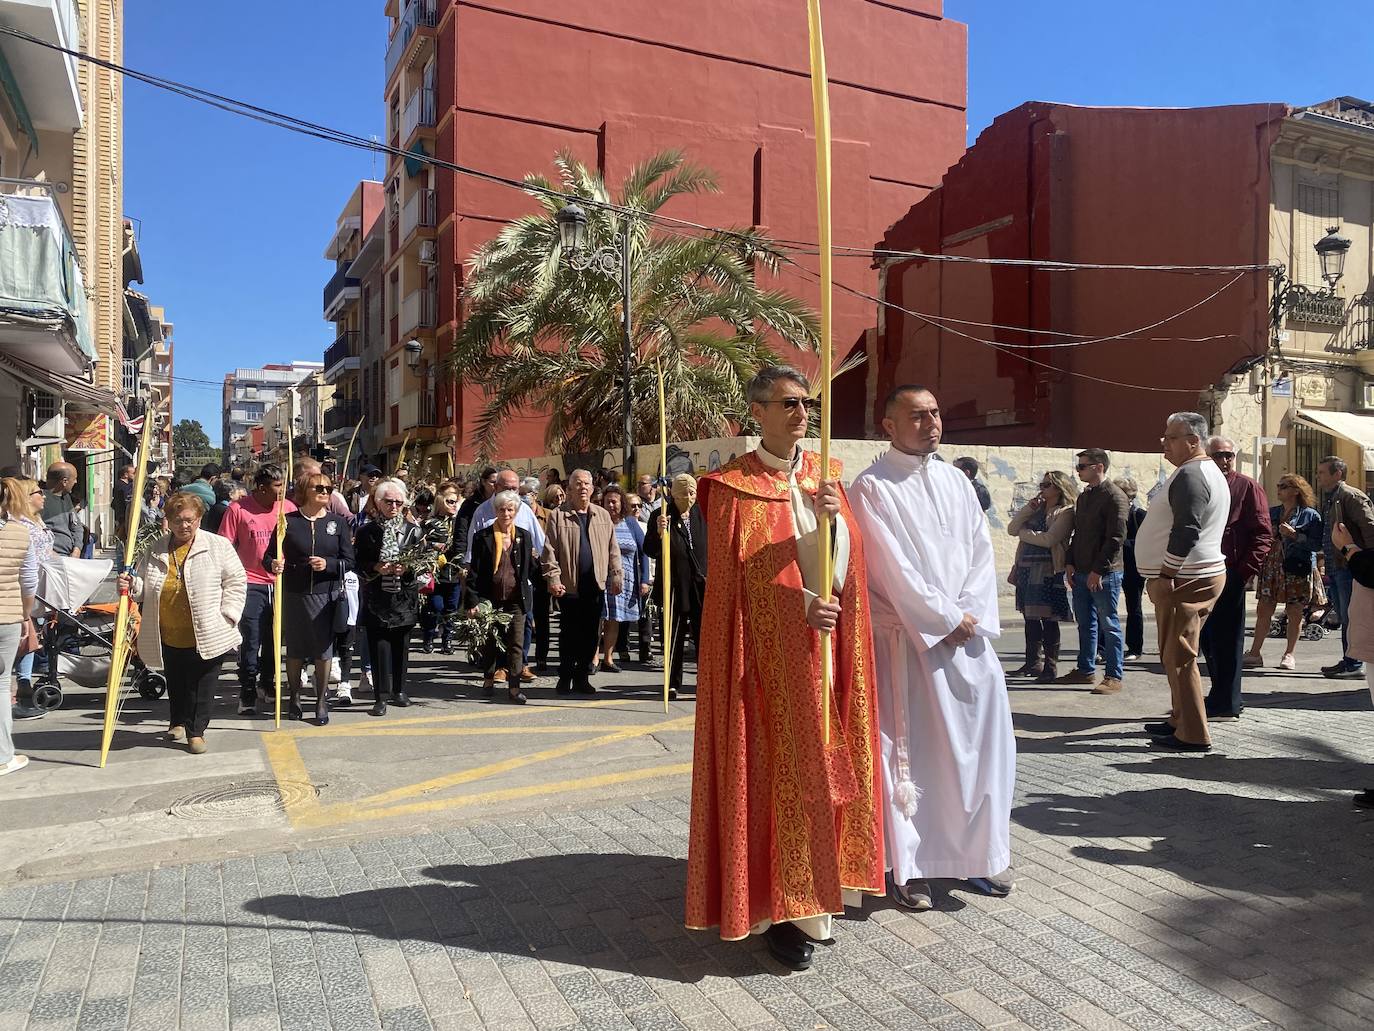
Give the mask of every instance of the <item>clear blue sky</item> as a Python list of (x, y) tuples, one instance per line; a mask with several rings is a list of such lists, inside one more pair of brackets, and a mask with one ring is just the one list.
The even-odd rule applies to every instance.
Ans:
[[(321, 318), (321, 292), (331, 270), (321, 256), (335, 218), (357, 180), (382, 174), (370, 156), (218, 112), (129, 81), (125, 93), (125, 214), (139, 220), (147, 292), (176, 324), (175, 375), (219, 382), (228, 369), (296, 358), (318, 360), (332, 336)], [(1302, 104), (1344, 94), (1374, 97), (1374, 81), (1357, 56), (1374, 53), (1374, 25), (1325, 8), (1303, 9), (1269, 0), (1111, 4), (1081, 0), (947, 0), (946, 14), (969, 25), (969, 142), (999, 113), (1030, 99), (1102, 105), (1188, 106), (1273, 100)], [(235, 4), (186, 4), (181, 0), (137, 0), (126, 5), (125, 63), (365, 136), (383, 132), (381, 92), (386, 26), (379, 0), (330, 0), (325, 4), (243, 0)], [(218, 444), (221, 408), (218, 389), (182, 381), (175, 389), (175, 417), (199, 419)]]

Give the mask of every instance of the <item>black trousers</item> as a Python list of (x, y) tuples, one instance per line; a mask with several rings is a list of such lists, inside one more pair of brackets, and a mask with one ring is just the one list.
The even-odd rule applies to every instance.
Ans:
[(270, 585), (249, 582), (247, 586), (245, 602), (239, 625), (242, 640), (238, 661), (238, 674), (241, 702), (245, 704), (254, 704), (257, 694), (269, 695), (274, 692), (276, 664), (281, 658), (273, 653), (273, 618), (272, 589)]
[(586, 683), (589, 679), (591, 662), (600, 642), (600, 622), (603, 600), (601, 592), (589, 591), (576, 596), (566, 595), (559, 599), (560, 625), (559, 645), (560, 657), (558, 677), (561, 684)]
[(673, 629), (671, 663), (669, 685), (672, 690), (681, 691), (685, 645), (689, 635), (695, 649), (698, 644), (700, 628), (701, 610), (695, 606), (689, 607), (687, 611), (682, 611), (675, 605), (672, 612)]
[(1208, 715), (1218, 714), (1239, 715), (1243, 707), (1242, 692), (1242, 664), (1245, 639), (1245, 580), (1235, 571), (1227, 569), (1223, 590), (1201, 630), (1199, 648), (1207, 663), (1211, 686), (1205, 701), (1205, 709)]
[(223, 662), (223, 656), (208, 660), (201, 657), (196, 649), (162, 646), (162, 652), (170, 709), (169, 727), (185, 727), (188, 738), (203, 738), (208, 725), (213, 704), (213, 693)]
[(405, 626), (385, 628), (371, 623), (367, 628), (367, 646), (371, 667), (371, 678), (375, 698), (380, 700), (404, 694), (406, 690), (409, 640), (414, 626)]
[(1145, 588), (1145, 579), (1138, 574), (1129, 569), (1123, 574), (1122, 591), (1127, 611), (1124, 639), (1124, 652), (1130, 654), (1142, 654), (1144, 650), (1144, 630), (1143, 595)]
[(549, 622), (551, 597), (541, 575), (534, 578), (533, 596), (534, 639), (536, 663), (541, 666), (547, 665), (550, 640)]

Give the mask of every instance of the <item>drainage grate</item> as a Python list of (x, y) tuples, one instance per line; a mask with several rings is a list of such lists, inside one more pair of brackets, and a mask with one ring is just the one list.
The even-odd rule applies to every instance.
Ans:
[(235, 783), (191, 794), (174, 802), (167, 811), (169, 815), (186, 820), (204, 822), (232, 822), (284, 813), (286, 806), (317, 798), (320, 790), (314, 785), (304, 782), (278, 782), (274, 780), (256, 780)]

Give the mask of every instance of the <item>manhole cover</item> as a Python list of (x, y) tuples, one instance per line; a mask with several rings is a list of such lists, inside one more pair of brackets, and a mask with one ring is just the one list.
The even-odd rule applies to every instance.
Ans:
[(279, 783), (274, 780), (258, 780), (235, 783), (191, 794), (174, 802), (168, 810), (168, 814), (186, 820), (208, 822), (233, 822), (283, 813), (288, 805), (316, 798), (319, 792), (317, 787), (310, 783), (289, 781)]

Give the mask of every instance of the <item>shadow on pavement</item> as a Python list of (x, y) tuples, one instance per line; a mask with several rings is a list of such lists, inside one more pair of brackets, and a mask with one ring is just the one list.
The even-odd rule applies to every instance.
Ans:
[(331, 924), (358, 935), (393, 941), (426, 941), (445, 946), (457, 961), (467, 954), (502, 954), (691, 983), (709, 975), (733, 977), (779, 971), (757, 936), (745, 942), (721, 942), (714, 932), (689, 933), (682, 925), (686, 860), (661, 856), (611, 853), (538, 856), (488, 864), (433, 866), (420, 872), (431, 881), (410, 886), (381, 886), (335, 896), (275, 895), (246, 901), (246, 911), (301, 925)]
[(1261, 693), (1247, 690), (1245, 694), (1246, 704), (1258, 707), (1316, 711), (1367, 711), (1371, 708), (1369, 690), (1362, 687), (1356, 690), (1345, 690), (1319, 694), (1280, 692)]

